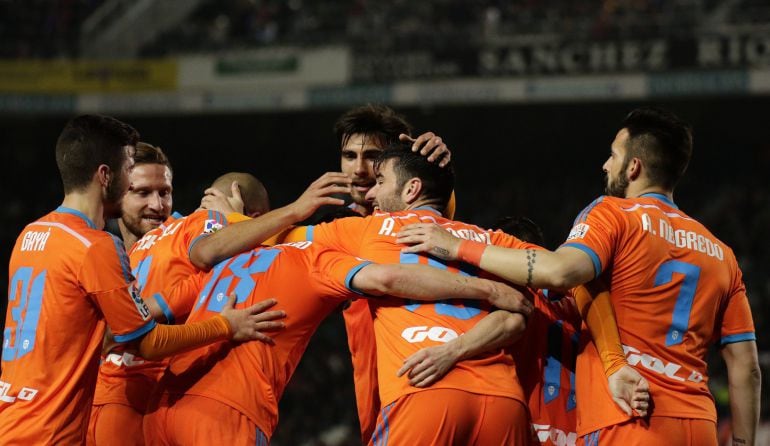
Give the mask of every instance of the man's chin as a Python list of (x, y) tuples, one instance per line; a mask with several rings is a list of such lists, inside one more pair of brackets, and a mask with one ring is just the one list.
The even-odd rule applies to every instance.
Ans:
[(362, 193), (358, 191), (354, 190), (352, 190), (350, 194), (351, 197), (354, 203), (364, 207), (371, 208), (371, 202), (366, 200), (366, 193)]
[(614, 185), (610, 186), (605, 187), (605, 195), (614, 197), (619, 198), (626, 198), (626, 188), (620, 188)]

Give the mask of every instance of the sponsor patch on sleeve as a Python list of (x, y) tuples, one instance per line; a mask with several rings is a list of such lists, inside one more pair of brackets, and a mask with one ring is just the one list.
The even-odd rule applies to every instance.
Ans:
[(129, 286), (129, 290), (132, 300), (136, 307), (143, 320), (148, 320), (151, 315), (149, 308), (140, 296), (134, 282)]
[(584, 223), (580, 223), (573, 227), (571, 231), (568, 236), (567, 240), (582, 239), (586, 234), (590, 228), (589, 224)]
[(216, 220), (214, 219), (209, 219), (205, 221), (204, 225), (204, 229), (203, 233), (210, 234), (216, 232), (224, 227), (223, 226), (223, 225)]

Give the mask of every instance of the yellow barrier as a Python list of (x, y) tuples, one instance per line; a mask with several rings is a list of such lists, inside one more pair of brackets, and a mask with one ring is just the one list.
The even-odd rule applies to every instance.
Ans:
[(85, 61), (0, 61), (0, 92), (9, 93), (88, 93), (154, 91), (172, 91), (177, 89), (178, 68), (177, 61), (173, 59), (157, 59), (151, 60)]

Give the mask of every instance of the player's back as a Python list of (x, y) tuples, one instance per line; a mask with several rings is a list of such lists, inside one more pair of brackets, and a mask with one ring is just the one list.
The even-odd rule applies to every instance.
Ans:
[[(707, 384), (705, 356), (709, 345), (717, 341), (730, 342), (746, 336), (754, 337), (750, 315), (742, 311), (738, 301), (745, 298), (741, 275), (732, 251), (701, 224), (688, 216), (664, 197), (657, 195), (634, 199), (604, 197), (584, 214), (585, 228), (573, 233), (574, 238), (566, 244), (587, 242), (598, 247), (594, 260), (610, 279), (610, 289), (621, 338), (629, 363), (640, 371), (650, 383), (654, 407), (651, 415), (716, 420), (715, 408)], [(594, 346), (590, 343), (585, 351), (589, 354), (578, 359), (578, 387), (595, 395), (605, 390), (584, 380), (605, 381)], [(604, 410), (592, 410), (591, 420), (579, 420), (580, 429), (588, 433), (618, 418), (618, 409), (604, 396)], [(592, 241), (591, 225), (606, 225), (615, 229), (616, 238), (598, 243)]]
[[(119, 240), (103, 231), (96, 230), (92, 222), (80, 212), (64, 208), (58, 209), (25, 227), (14, 246), (10, 262), (9, 304), (5, 327), (0, 388), (0, 436), (2, 444), (81, 444), (84, 438), (97, 370), (98, 355), (105, 329), (105, 321), (97, 303), (89, 292), (102, 290), (115, 285), (92, 272), (104, 262), (117, 262), (122, 250)], [(125, 284), (130, 278), (126, 257), (123, 252)]]
[[(483, 302), (444, 301), (435, 303), (420, 303), (391, 298), (369, 300), (375, 315), (374, 325), (377, 347), (378, 378), (382, 406), (386, 405), (405, 395), (424, 390), (409, 385), (407, 377), (396, 378), (396, 372), (401, 368), (404, 359), (423, 348), (448, 342), (466, 332), (490, 312), (491, 307)], [(405, 225), (424, 222), (435, 222), (462, 238), (514, 247), (532, 246), (504, 233), (486, 231), (475, 226), (444, 219), (436, 210), (429, 208), (418, 208), (413, 210), (391, 213), (377, 212), (366, 218), (347, 218), (315, 226), (312, 231), (314, 241), (378, 263), (422, 263), (464, 275), (476, 275), (474, 271), (461, 265), (447, 265), (429, 257), (401, 253), (402, 246), (395, 243), (395, 235)], [(445, 388), (458, 389), (473, 393), (514, 398), (526, 404), (516, 373), (511, 354), (502, 350), (460, 362), (440, 381), (432, 385), (431, 389)]]
[(187, 322), (192, 322), (209, 318), (221, 311), (230, 293), (235, 293), (239, 307), (248, 306), (273, 297), (279, 302), (271, 310), (283, 310), (287, 313), (286, 328), (271, 334), (276, 344), (271, 346), (258, 342), (238, 344), (223, 342), (176, 356), (172, 360), (163, 382), (165, 391), (172, 395), (181, 393), (208, 397), (223, 402), (244, 414), (269, 437), (274, 430), (278, 417), (278, 403), (312, 335), (322, 320), (342, 302), (354, 294), (346, 286), (357, 270), (366, 265), (364, 261), (339, 253), (309, 242), (258, 249), (241, 254), (218, 264), (200, 283), (200, 296)]
[[(191, 261), (189, 255), (190, 248), (200, 237), (205, 236), (226, 225), (225, 217), (216, 211), (199, 210), (187, 216), (176, 214), (168, 218), (164, 224), (148, 232), (130, 248), (129, 256), (132, 272), (136, 278), (137, 290), (144, 299), (155, 299), (169, 324), (184, 323), (192, 307), (192, 299), (184, 299), (182, 295), (174, 299), (166, 298), (163, 292), (191, 275), (199, 274), (200, 270)], [(139, 414), (145, 410), (152, 389), (166, 368), (166, 361), (149, 361), (128, 351), (121, 345), (105, 345), (105, 358), (100, 366), (94, 398), (95, 405), (114, 403), (131, 405)]]
[(546, 293), (540, 292), (535, 295), (534, 310), (528, 319), (526, 331), (514, 346), (514, 355), (518, 375), (527, 400), (533, 427), (540, 443), (546, 445), (575, 445), (577, 440), (576, 428), (575, 363), (577, 352), (580, 317), (571, 296), (562, 296), (552, 292)]

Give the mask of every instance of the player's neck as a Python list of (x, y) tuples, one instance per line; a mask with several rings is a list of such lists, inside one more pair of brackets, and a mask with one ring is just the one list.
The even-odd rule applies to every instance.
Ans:
[(643, 195), (650, 194), (658, 194), (662, 195), (666, 197), (673, 202), (673, 191), (664, 188), (659, 186), (649, 185), (636, 185), (633, 183), (630, 184), (626, 193), (626, 198), (637, 198)]
[(443, 209), (435, 200), (423, 199), (419, 199), (414, 202), (408, 205), (405, 210), (410, 210), (427, 207), (434, 209), (440, 213), (442, 213)]
[(127, 251), (137, 242), (139, 238), (130, 231), (128, 229), (123, 222), (122, 219), (117, 219), (119, 228), (124, 245)]
[(103, 216), (104, 208), (102, 203), (101, 190), (89, 189), (81, 191), (71, 192), (65, 195), (62, 205), (64, 207), (76, 210), (82, 213), (93, 222), (97, 229), (103, 229), (105, 224), (104, 215)]

